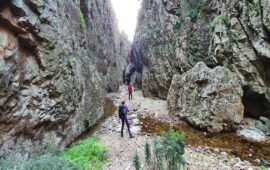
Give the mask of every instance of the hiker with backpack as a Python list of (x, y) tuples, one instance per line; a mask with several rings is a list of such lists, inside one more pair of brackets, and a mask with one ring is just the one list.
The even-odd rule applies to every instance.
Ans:
[(127, 106), (126, 104), (125, 106), (125, 101), (122, 101), (121, 105), (119, 107), (119, 112), (118, 110), (119, 118), (120, 118), (122, 123), (121, 132), (121, 137), (123, 137), (123, 133), (124, 125), (125, 123), (128, 129), (128, 132), (130, 136), (130, 138), (134, 138), (133, 137), (130, 131), (130, 126), (128, 121), (127, 114), (129, 111), (128, 107)]
[(132, 100), (132, 94), (133, 90), (131, 84), (129, 84), (128, 87), (129, 100)]

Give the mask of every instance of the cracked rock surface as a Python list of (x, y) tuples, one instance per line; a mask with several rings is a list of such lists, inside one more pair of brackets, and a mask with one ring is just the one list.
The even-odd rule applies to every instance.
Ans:
[(126, 59), (130, 48), (127, 38), (118, 31), (116, 20), (109, 1), (79, 0), (75, 1), (69, 0), (46, 1), (40, 0), (1, 0), (0, 5), (0, 157), (7, 154), (11, 151), (17, 149), (24, 153), (30, 153), (39, 147), (50, 143), (55, 144), (63, 148), (86, 129), (96, 123), (104, 114), (103, 107), (107, 91), (116, 91), (122, 79), (122, 74), (127, 64)]

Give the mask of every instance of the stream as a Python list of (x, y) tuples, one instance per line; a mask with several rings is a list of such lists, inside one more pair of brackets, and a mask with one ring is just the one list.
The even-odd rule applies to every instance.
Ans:
[[(179, 124), (173, 126), (173, 129), (185, 134), (185, 141), (186, 145), (196, 146), (197, 147), (208, 147), (212, 150), (220, 149), (218, 150), (227, 152), (227, 153), (232, 156), (234, 155), (241, 158), (241, 160), (247, 160), (255, 164), (259, 164), (254, 160), (260, 159), (270, 162), (270, 142), (255, 142), (249, 141), (239, 136), (235, 133), (225, 133), (215, 134), (211, 135), (204, 132), (199, 131), (187, 125)], [(139, 119), (141, 123), (141, 133), (144, 134), (148, 133), (153, 134), (161, 134), (163, 131), (167, 131), (170, 127), (170, 125), (154, 119), (148, 118), (144, 118), (140, 117)]]

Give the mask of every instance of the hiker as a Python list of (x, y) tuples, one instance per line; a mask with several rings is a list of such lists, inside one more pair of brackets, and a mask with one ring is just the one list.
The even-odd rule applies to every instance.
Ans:
[(129, 83), (128, 88), (129, 100), (132, 100), (132, 94), (133, 90), (131, 85)]
[(124, 122), (125, 123), (126, 123), (130, 137), (130, 138), (134, 138), (131, 133), (130, 130), (130, 126), (127, 118), (127, 114), (129, 111), (128, 107), (127, 106), (126, 104), (125, 106), (125, 101), (122, 101), (121, 105), (119, 107), (119, 112), (118, 110), (119, 115), (119, 119), (120, 118), (122, 122), (121, 133), (121, 137), (123, 137)]

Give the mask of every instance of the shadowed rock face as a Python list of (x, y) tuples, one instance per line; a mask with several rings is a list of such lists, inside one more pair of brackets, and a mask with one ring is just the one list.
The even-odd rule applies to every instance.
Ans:
[(161, 98), (166, 99), (174, 74), (182, 75), (192, 68), (199, 62), (204, 62), (208, 67), (213, 68), (219, 66), (223, 66), (227, 68), (237, 76), (241, 86), (244, 90), (244, 94), (242, 99), (245, 107), (244, 115), (255, 117), (263, 116), (270, 117), (270, 94), (269, 89), (270, 73), (269, 62), (270, 50), (269, 36), (270, 25), (269, 14), (270, 4), (268, 0), (253, 1), (237, 0), (229, 1), (189, 0), (144, 0), (143, 5), (138, 18), (138, 24), (133, 45), (131, 59), (134, 70), (130, 76), (131, 78), (135, 74), (142, 74), (137, 82), (141, 82), (143, 92), (144, 96)]
[(0, 156), (7, 155), (9, 151), (19, 148), (23, 151), (32, 152), (40, 146), (48, 144), (54, 144), (64, 147), (77, 136), (97, 122), (104, 114), (103, 107), (106, 91), (116, 91), (122, 79), (123, 71), (127, 64), (126, 57), (129, 48), (128, 41), (118, 31), (115, 17), (109, 2), (105, 0), (97, 1), (87, 0), (73, 1), (69, 0), (61, 1), (26, 0), (12, 0), (10, 1), (1, 1), (0, 6)]

